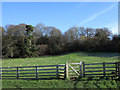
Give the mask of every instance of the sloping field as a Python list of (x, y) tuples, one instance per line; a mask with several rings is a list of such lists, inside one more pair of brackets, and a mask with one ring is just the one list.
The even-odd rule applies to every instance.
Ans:
[[(65, 64), (67, 62), (71, 62), (71, 63), (75, 62), (76, 63), (82, 61), (84, 61), (86, 63), (95, 63), (110, 62), (114, 62), (119, 61), (120, 54), (116, 53), (94, 53), (80, 52), (76, 52), (74, 53), (70, 53), (65, 55), (55, 56), (42, 57), (36, 58), (31, 58), (13, 59), (3, 59), (2, 62), (2, 67), (11, 67), (28, 66), (33, 66), (48, 65), (52, 65)], [(88, 77), (89, 78), (84, 78), (80, 79), (77, 81), (72, 81), (65, 79), (67, 80), (55, 80), (57, 79), (49, 80), (16, 80), (18, 79), (12, 80), (2, 80), (2, 87), (5, 88), (38, 88), (116, 88), (120, 89), (120, 81), (113, 80), (110, 78), (102, 78), (96, 77), (92, 78)]]
[(118, 61), (118, 57), (120, 57), (120, 54), (118, 53), (95, 53), (79, 52), (75, 52), (77, 53), (72, 53), (64, 55), (56, 56), (41, 57), (35, 58), (22, 58), (18, 59), (20, 58), (16, 59), (3, 59), (2, 62), (2, 66), (5, 67), (21, 66), (33, 66), (46, 65), (50, 65), (65, 64), (67, 62), (76, 62), (76, 63), (81, 61), (85, 61), (85, 63), (94, 63), (109, 62), (114, 62)]

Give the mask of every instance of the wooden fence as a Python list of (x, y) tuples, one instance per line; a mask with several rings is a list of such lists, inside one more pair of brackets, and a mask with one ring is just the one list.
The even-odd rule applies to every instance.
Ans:
[[(18, 67), (2, 67), (1, 70), (2, 71), (1, 75), (2, 79), (46, 79), (53, 78), (62, 79), (69, 78), (69, 74), (70, 75), (72, 74), (74, 77), (75, 75), (75, 74), (79, 77), (91, 76), (95, 76), (112, 77), (119, 77), (120, 79), (120, 62), (110, 63), (104, 63), (106, 62), (100, 63), (88, 63), (82, 62), (78, 63), (67, 63), (63, 65), (50, 65), (38, 66), (34, 66)], [(68, 71), (72, 71), (71, 73)], [(71, 70), (68, 69), (70, 68)], [(76, 66), (73, 66), (74, 65)]]
[(86, 64), (84, 61), (83, 63), (83, 76), (98, 76), (111, 77), (115, 77), (116, 75), (116, 77), (120, 75), (120, 69), (119, 71), (120, 65), (120, 63), (119, 62), (113, 63), (104, 63), (106, 62), (100, 63), (96, 63)]
[(65, 74), (63, 73), (67, 73), (65, 71), (65, 65), (46, 65), (44, 66), (33, 66), (19, 67), (2, 67), (2, 76), (1, 74), (3, 80), (4, 79), (29, 79), (31, 78), (36, 79), (40, 79), (45, 78), (43, 79), (47, 78), (45, 79), (50, 78), (65, 78)]
[[(119, 77), (120, 79), (120, 62), (110, 63), (111, 62), (107, 63), (103, 62), (104, 63), (87, 63), (83, 62), (81, 66), (81, 63), (68, 63), (67, 61), (66, 66), (67, 70), (66, 68), (67, 73), (66, 74), (67, 78), (78, 77), (93, 76), (98, 76), (102, 77), (100, 76), (105, 77)], [(74, 65), (78, 65), (76, 66), (70, 66), (74, 64)], [(80, 68), (75, 68), (78, 67)]]

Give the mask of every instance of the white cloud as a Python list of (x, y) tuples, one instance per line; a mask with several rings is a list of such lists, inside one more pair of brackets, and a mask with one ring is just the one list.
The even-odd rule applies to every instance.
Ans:
[(113, 9), (116, 5), (117, 4), (113, 4), (113, 5), (100, 12), (97, 13), (84, 20), (84, 21), (80, 23), (80, 25), (84, 25), (84, 24), (93, 20), (99, 16), (104, 14)]

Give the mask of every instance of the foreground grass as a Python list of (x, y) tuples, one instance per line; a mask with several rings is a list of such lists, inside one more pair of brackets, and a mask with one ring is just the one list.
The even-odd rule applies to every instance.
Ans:
[(88, 79), (84, 81), (78, 81), (62, 80), (4, 80), (2, 84), (3, 84), (3, 87), (1, 88), (115, 88), (120, 89), (120, 81), (116, 81), (111, 79), (106, 80), (106, 79), (88, 80)]
[[(115, 62), (119, 60), (118, 58), (120, 55), (120, 54), (116, 53), (95, 53), (79, 52), (75, 52), (77, 53), (72, 53), (64, 55), (56, 56), (43, 57), (37, 58), (31, 58), (13, 59), (3, 59), (2, 62), (2, 67), (6, 67), (21, 66), (29, 66), (50, 65), (65, 64), (67, 62), (73, 62), (77, 63), (81, 61), (85, 61), (85, 63), (92, 63), (111, 62)], [(77, 81), (63, 80), (2, 80), (2, 88), (116, 88), (120, 89), (120, 81), (118, 81), (110, 79), (102, 79), (98, 78), (97, 80), (86, 78), (81, 81)]]

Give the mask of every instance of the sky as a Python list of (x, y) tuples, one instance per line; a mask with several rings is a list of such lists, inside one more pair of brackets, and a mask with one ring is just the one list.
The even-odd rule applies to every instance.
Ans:
[(89, 28), (102, 28), (106, 27), (110, 30), (115, 34), (119, 33), (118, 32), (118, 3), (116, 2), (3, 2), (2, 5), (2, 26), (5, 27), (5, 25), (11, 24), (16, 25), (22, 23), (29, 24), (35, 26), (40, 23), (44, 24), (46, 26), (53, 26), (57, 28), (63, 32), (67, 31), (70, 27), (75, 26)]

